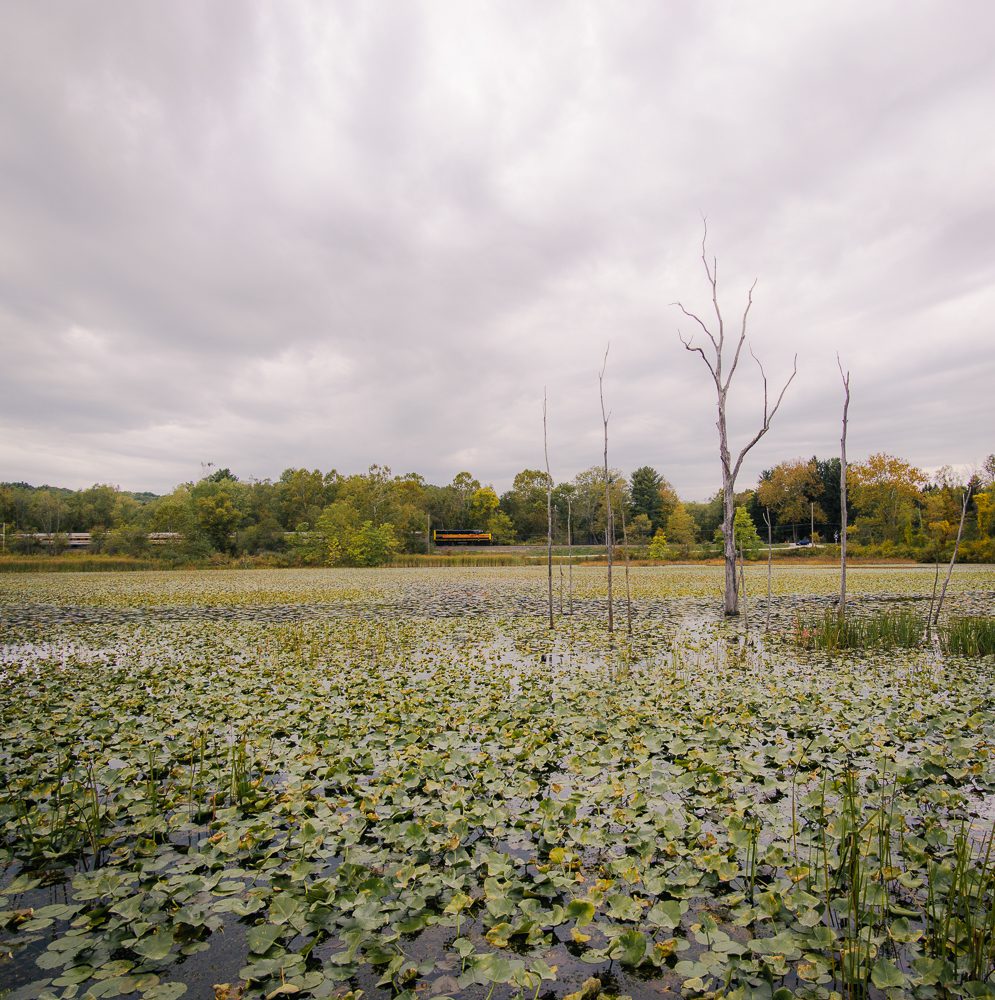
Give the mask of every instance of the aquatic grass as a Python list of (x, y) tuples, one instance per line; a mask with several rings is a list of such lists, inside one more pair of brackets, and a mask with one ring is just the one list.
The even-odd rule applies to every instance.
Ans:
[(928, 952), (934, 959), (949, 960), (964, 982), (985, 982), (995, 974), (995, 856), (995, 831), (990, 830), (977, 845), (971, 837), (966, 823), (956, 833), (950, 855), (930, 862), (927, 869), (927, 894), (925, 906), (926, 943)]
[(69, 750), (56, 753), (52, 766), (39, 776), (40, 782), (4, 788), (3, 799), (11, 808), (18, 836), (14, 853), (28, 863), (29, 867), (78, 860), (86, 851), (95, 866), (100, 864), (105, 812), (92, 760), (81, 767)]
[(806, 649), (822, 649), (827, 651), (852, 650), (883, 650), (897, 648), (914, 648), (922, 644), (926, 628), (926, 619), (909, 609), (884, 610), (862, 615), (851, 613), (840, 615), (836, 610), (827, 610), (822, 617), (814, 622), (806, 622), (796, 617), (794, 635), (796, 643)]
[(956, 616), (948, 619), (938, 631), (941, 647), (946, 654), (974, 657), (995, 655), (995, 617), (977, 616)]
[[(449, 554), (401, 554), (394, 557), (389, 565), (394, 568), (433, 568), (444, 567), (463, 568), (518, 567), (545, 566), (547, 562), (546, 555), (531, 555), (524, 553), (453, 552)], [(590, 561), (604, 560), (604, 554), (594, 555), (575, 553), (572, 558), (575, 564), (578, 560)], [(552, 560), (554, 565), (569, 566), (571, 557), (554, 553)]]
[(17, 574), (40, 573), (117, 572), (127, 571), (162, 569), (162, 561), (124, 556), (114, 556), (95, 554), (82, 554), (60, 555), (39, 554), (35, 556), (0, 556), (0, 573), (13, 573)]

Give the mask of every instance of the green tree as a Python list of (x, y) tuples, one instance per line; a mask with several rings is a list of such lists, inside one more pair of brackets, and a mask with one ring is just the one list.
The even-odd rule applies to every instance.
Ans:
[(241, 484), (228, 478), (220, 480), (212, 479), (203, 479), (191, 491), (195, 515), (199, 526), (216, 550), (226, 552), (232, 549), (232, 535), (243, 522), (244, 516), (242, 505), (244, 498), (240, 488)]
[(640, 514), (645, 515), (650, 521), (654, 529), (660, 526), (662, 519), (662, 501), (660, 489), (664, 482), (662, 476), (654, 469), (648, 466), (644, 466), (634, 470), (630, 478), (631, 514), (633, 519)]
[(500, 502), (495, 490), (488, 485), (475, 490), (470, 499), (468, 527), (483, 530), (493, 515), (498, 511)]
[(282, 523), (288, 530), (292, 530), (302, 523), (314, 524), (324, 507), (333, 499), (329, 494), (329, 483), (318, 469), (288, 468), (281, 475), (276, 487), (279, 505), (279, 517)]
[(721, 525), (723, 518), (723, 495), (721, 490), (705, 502), (689, 501), (678, 505), (684, 507), (693, 518), (696, 526), (698, 537), (706, 539), (712, 538), (717, 530)]
[(350, 565), (366, 567), (382, 566), (389, 562), (397, 552), (399, 547), (392, 523), (386, 523), (376, 526), (367, 519), (353, 535), (348, 544), (347, 557)]
[(657, 560), (663, 560), (667, 558), (668, 552), (668, 545), (666, 535), (662, 529), (657, 529), (650, 543), (648, 550), (648, 555), (650, 559)]
[(756, 527), (745, 506), (737, 506), (734, 517), (734, 535), (736, 548), (746, 553), (756, 552), (761, 546), (761, 540), (758, 534)]
[(884, 453), (878, 453), (870, 456), (865, 463), (850, 466), (848, 470), (848, 494), (858, 514), (855, 526), (861, 539), (871, 542), (910, 540), (913, 518), (922, 497), (922, 491), (927, 479), (920, 470), (901, 459)]
[(666, 530), (666, 537), (670, 539), (672, 543), (680, 547), (681, 553), (685, 559), (690, 555), (690, 550), (695, 541), (697, 527), (695, 521), (683, 503), (678, 503), (668, 519)]
[(71, 531), (90, 531), (97, 526), (107, 529), (115, 526), (115, 510), (117, 506), (118, 492), (112, 485), (96, 484), (94, 486), (71, 495), (68, 502), (70, 510)]
[(389, 521), (393, 523), (396, 509), (396, 487), (389, 467), (372, 464), (365, 474), (347, 476), (341, 480), (337, 488), (336, 498), (349, 503), (356, 509), (362, 521), (370, 520), (376, 527)]
[(472, 498), (475, 492), (481, 488), (481, 483), (467, 471), (462, 471), (457, 473), (449, 487), (454, 503), (454, 514), (459, 523), (447, 527), (469, 527), (468, 520), (471, 514), (470, 507)]
[(648, 542), (653, 532), (652, 523), (649, 517), (643, 513), (638, 513), (626, 526), (628, 539), (631, 544), (636, 545), (641, 545)]
[(325, 507), (318, 518), (315, 528), (321, 539), (324, 552), (324, 561), (331, 565), (342, 565), (348, 560), (350, 547), (361, 525), (359, 513), (350, 501), (340, 499)]
[(496, 510), (487, 521), (486, 530), (491, 532), (493, 544), (514, 544), (517, 539), (514, 526), (511, 520), (504, 511)]
[(547, 476), (544, 471), (532, 469), (524, 469), (515, 476), (511, 490), (503, 495), (501, 502), (502, 508), (512, 521), (518, 537), (526, 541), (545, 536), (547, 525), (546, 496)]
[[(823, 486), (815, 460), (796, 459), (780, 463), (772, 469), (763, 473), (756, 493), (759, 504), (773, 512), (781, 525), (790, 524), (793, 540), (797, 540), (797, 524), (808, 525), (813, 514), (812, 502), (822, 493)], [(820, 506), (815, 505), (814, 516), (821, 521), (826, 517)]]
[(978, 538), (986, 537), (995, 521), (995, 489), (989, 487), (986, 491), (978, 493), (974, 498)]

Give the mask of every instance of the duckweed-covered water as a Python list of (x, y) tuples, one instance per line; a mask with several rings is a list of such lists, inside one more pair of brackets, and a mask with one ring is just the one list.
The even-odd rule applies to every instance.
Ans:
[[(603, 570), (589, 567), (554, 576), (558, 628), (546, 627), (544, 569), (224, 572), (0, 577), (0, 996), (18, 997), (345, 996), (551, 997), (572, 994), (780, 996), (991, 996), (995, 955), (995, 851), (986, 856), (995, 808), (995, 661), (944, 658), (937, 647), (827, 658), (799, 651), (793, 640), (799, 616), (821, 616), (839, 585), (831, 569), (776, 567), (768, 610), (765, 568), (751, 568), (745, 620), (719, 619), (720, 569), (634, 568), (632, 636), (619, 588), (614, 638), (605, 629)], [(902, 602), (925, 612), (932, 570), (850, 570), (855, 615)], [(995, 571), (983, 567), (958, 570), (946, 601), (951, 614), (995, 614)]]

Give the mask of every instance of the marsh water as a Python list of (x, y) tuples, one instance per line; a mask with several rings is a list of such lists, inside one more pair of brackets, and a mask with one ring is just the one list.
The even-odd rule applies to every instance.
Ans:
[[(212, 997), (221, 983), (248, 996), (302, 995), (566, 996), (595, 976), (603, 993), (643, 997), (727, 991), (732, 996), (771, 996), (778, 988), (813, 997), (901, 992), (927, 997), (984, 980), (975, 957), (935, 929), (956, 871), (973, 872), (979, 915), (993, 891), (983, 853), (993, 816), (995, 696), (994, 660), (947, 657), (938, 646), (828, 656), (798, 648), (797, 628), (833, 606), (838, 581), (832, 569), (775, 567), (769, 608), (765, 569), (750, 569), (744, 617), (730, 623), (720, 616), (718, 568), (633, 568), (631, 635), (621, 588), (616, 592), (616, 633), (607, 635), (602, 571), (575, 568), (572, 594), (554, 578), (557, 627), (546, 627), (544, 570), (269, 571), (0, 577), (0, 679), (3, 854), (0, 858), (0, 982), (12, 997)], [(900, 605), (926, 612), (931, 569), (851, 569), (852, 615)], [(957, 570), (944, 614), (995, 614), (995, 570), (982, 567)]]

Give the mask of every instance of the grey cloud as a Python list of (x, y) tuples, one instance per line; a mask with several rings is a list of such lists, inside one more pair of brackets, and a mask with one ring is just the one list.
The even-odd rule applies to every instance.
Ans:
[[(376, 460), (444, 482), (465, 465), (502, 489), (520, 468), (540, 464), (542, 385), (551, 393), (551, 462), (561, 478), (597, 462), (601, 446), (596, 374), (608, 340), (613, 465), (656, 464), (686, 496), (705, 496), (718, 482), (712, 397), (702, 363), (679, 347), (674, 299), (708, 306), (698, 252), (705, 211), (731, 323), (754, 276), (759, 276), (750, 338), (776, 384), (798, 351), (800, 371), (774, 427), (744, 468), (743, 483), (783, 457), (836, 452), (839, 414), (837, 349), (854, 371), (853, 453), (889, 449), (925, 466), (975, 461), (992, 450), (989, 390), (995, 379), (988, 318), (992, 315), (995, 139), (985, 121), (995, 78), (992, 9), (980, 0), (949, 9), (891, 4), (713, 6), (423, 3), (398, 7), (223, 4), (187, 9), (128, 2), (95, 8), (8, 7), (0, 16), (0, 318), (4, 362), (0, 374), (0, 478), (165, 489), (209, 459), (261, 478), (298, 464), (355, 471)], [(757, 371), (746, 358), (730, 411), (738, 441), (757, 425)]]

